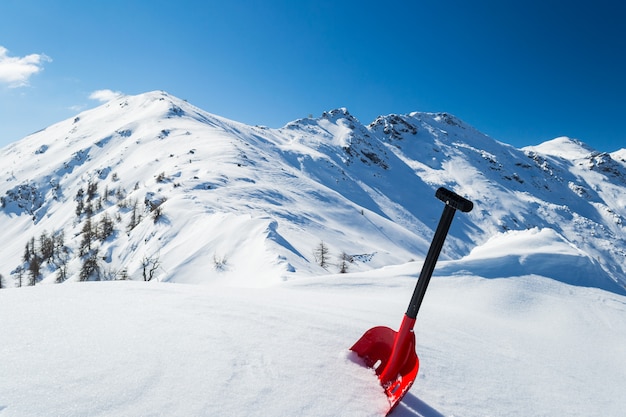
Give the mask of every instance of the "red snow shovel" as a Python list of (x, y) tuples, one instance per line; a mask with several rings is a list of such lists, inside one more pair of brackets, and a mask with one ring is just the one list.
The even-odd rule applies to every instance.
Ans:
[(445, 203), (444, 209), (426, 258), (408, 308), (403, 318), (400, 328), (397, 332), (385, 326), (380, 326), (369, 329), (350, 349), (363, 359), (366, 366), (374, 369), (389, 400), (390, 404), (389, 414), (408, 391), (415, 380), (419, 367), (419, 360), (415, 352), (415, 338), (413, 329), (417, 315), (435, 266), (456, 211), (469, 212), (474, 208), (472, 202), (444, 188), (439, 188), (436, 192), (436, 197)]

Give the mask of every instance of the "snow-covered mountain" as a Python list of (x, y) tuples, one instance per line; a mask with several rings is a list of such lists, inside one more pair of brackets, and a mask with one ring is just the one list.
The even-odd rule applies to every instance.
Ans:
[[(22, 275), (22, 282), (29, 281), (31, 259), (39, 260), (37, 282), (121, 277), (195, 283), (246, 280), (240, 284), (262, 286), (274, 281), (325, 273), (344, 263), (354, 272), (420, 259), (426, 251), (442, 207), (433, 197), (435, 188), (443, 185), (474, 201), (476, 209), (468, 216), (457, 216), (441, 259), (465, 259), (445, 265), (447, 274), (468, 270), (486, 258), (496, 266), (521, 275), (536, 273), (562, 281), (624, 293), (626, 241), (626, 165), (623, 149), (613, 154), (600, 153), (575, 140), (561, 137), (534, 147), (518, 149), (494, 140), (447, 113), (417, 113), (381, 116), (365, 127), (345, 109), (332, 110), (315, 119), (300, 119), (278, 129), (246, 125), (215, 116), (161, 91), (123, 97), (33, 134), (3, 149), (0, 154), (0, 222), (5, 240), (11, 242), (0, 254), (0, 272), (9, 287)], [(326, 270), (315, 256), (322, 244), (328, 249)], [(59, 246), (57, 251), (41, 254), (46, 242)], [(537, 244), (549, 234), (551, 245)], [(524, 241), (524, 251), (517, 250), (519, 240)]]
[[(377, 325), (398, 328), (444, 205), (433, 194), (442, 185), (474, 201), (473, 212), (457, 213), (416, 324), (415, 337), (421, 367), (414, 385), (392, 415), (398, 417), (486, 416), (622, 416), (626, 375), (626, 314), (624, 242), (626, 150), (600, 154), (579, 141), (562, 137), (522, 150), (493, 140), (445, 112), (382, 116), (366, 127), (343, 109), (290, 123), (280, 129), (250, 126), (215, 116), (160, 91), (119, 99), (38, 132), (0, 150), (0, 225), (5, 242), (0, 255), (3, 288), (36, 283), (36, 287), (0, 289), (0, 417), (157, 415), (212, 416), (383, 416), (390, 407), (373, 371), (362, 366), (348, 349), (367, 329)], [(98, 279), (136, 281), (54, 285), (38, 285)]]

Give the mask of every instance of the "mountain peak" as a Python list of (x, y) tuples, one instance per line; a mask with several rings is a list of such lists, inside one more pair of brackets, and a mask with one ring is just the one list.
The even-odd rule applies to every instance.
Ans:
[(353, 117), (349, 112), (347, 108), (343, 107), (339, 108), (328, 111), (323, 112), (321, 117), (324, 118), (332, 119), (345, 118), (349, 118), (353, 119)]
[(574, 160), (586, 158), (592, 153), (596, 153), (598, 152), (580, 140), (562, 136), (544, 142), (535, 146), (524, 147), (525, 150), (534, 151), (542, 154), (555, 156), (567, 159)]

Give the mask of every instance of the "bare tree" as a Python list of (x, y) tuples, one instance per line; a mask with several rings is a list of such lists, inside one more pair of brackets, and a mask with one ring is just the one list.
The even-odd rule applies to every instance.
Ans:
[(138, 225), (141, 220), (141, 216), (138, 212), (137, 201), (133, 199), (132, 203), (132, 207), (131, 218), (129, 223), (127, 227), (127, 232), (129, 233)]
[(343, 251), (340, 256), (339, 261), (339, 272), (342, 273), (347, 273), (349, 269), (349, 264), (352, 260), (352, 257), (348, 255), (345, 251)]
[(20, 265), (15, 269), (14, 274), (16, 275), (17, 287), (22, 287), (23, 283), (23, 276), (25, 271), (24, 267)]
[(145, 257), (142, 260), (142, 274), (144, 281), (149, 281), (153, 279), (156, 272), (160, 266), (159, 254), (158, 253), (150, 257), (143, 256)]
[(323, 268), (327, 268), (328, 267), (329, 255), (329, 249), (327, 245), (322, 241), (321, 241), (319, 245), (315, 248), (314, 252), (314, 256), (318, 265), (319, 265)]

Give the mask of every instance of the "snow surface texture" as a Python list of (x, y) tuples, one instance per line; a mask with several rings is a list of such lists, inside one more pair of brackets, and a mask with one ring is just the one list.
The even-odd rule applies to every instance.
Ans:
[[(398, 326), (418, 273), (418, 262), (365, 273), (302, 279), (266, 288), (244, 288), (132, 282), (89, 283), (0, 290), (2, 357), (0, 364), (0, 416), (282, 416), (383, 416), (389, 406), (373, 372), (359, 365), (347, 350), (367, 329), (376, 325)], [(626, 376), (626, 297), (595, 289), (576, 287), (537, 276), (489, 280), (473, 277), (433, 278), (416, 324), (417, 351), (422, 365), (414, 386), (393, 413), (394, 417), (425, 416), (622, 416), (626, 403), (623, 393)]]
[[(623, 394), (626, 378), (625, 261), (626, 171), (625, 150), (600, 154), (577, 140), (560, 138), (520, 150), (489, 138), (447, 113), (417, 113), (383, 116), (365, 127), (343, 108), (291, 123), (280, 129), (248, 126), (207, 113), (162, 91), (121, 98), (35, 133), (0, 151), (0, 223), (6, 243), (0, 253), (0, 354), (0, 416), (148, 416), (152, 415), (219, 416), (295, 415), (302, 416), (380, 416), (386, 412), (386, 399), (372, 371), (361, 367), (347, 349), (370, 327), (381, 325), (398, 328), (443, 207), (433, 194), (442, 185), (474, 201), (472, 213), (457, 213), (416, 324), (417, 352), (422, 363), (416, 382), (394, 416), (621, 416), (626, 406)], [(147, 272), (153, 281), (39, 285), (84, 280), (142, 279)], [(322, 241), (329, 250), (328, 266), (321, 268), (316, 250)], [(44, 257), (44, 245), (54, 235), (54, 255)], [(343, 251), (349, 273), (335, 275)], [(35, 261), (40, 274), (31, 277)]]

